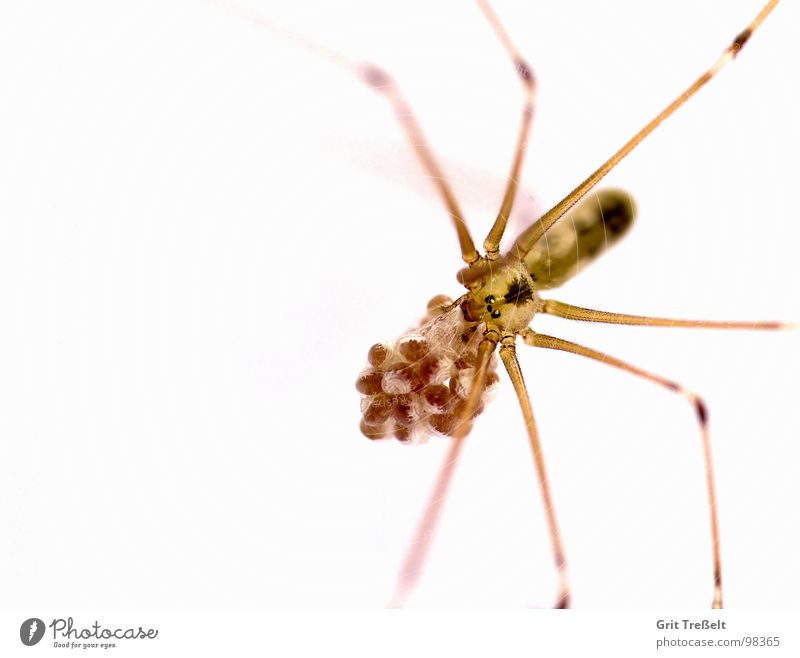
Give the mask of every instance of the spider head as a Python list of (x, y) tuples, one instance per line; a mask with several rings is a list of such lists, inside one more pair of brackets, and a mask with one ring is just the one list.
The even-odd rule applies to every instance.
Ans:
[(534, 282), (522, 263), (500, 264), (496, 269), (489, 268), (486, 274), (471, 285), (464, 306), (465, 315), (472, 321), (479, 321), (496, 328), (503, 332), (518, 333), (528, 327), (535, 313), (540, 310), (542, 303), (536, 291)]

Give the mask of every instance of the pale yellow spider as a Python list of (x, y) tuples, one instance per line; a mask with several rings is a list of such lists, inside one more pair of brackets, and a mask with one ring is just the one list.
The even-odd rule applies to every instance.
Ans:
[(569, 607), (570, 593), (567, 562), (540, 442), (528, 393), (516, 353), (517, 335), (529, 346), (565, 351), (600, 361), (644, 378), (686, 398), (695, 411), (702, 442), (710, 520), (713, 563), (713, 608), (722, 608), (722, 577), (717, 503), (707, 407), (698, 394), (673, 381), (586, 346), (534, 331), (530, 326), (537, 312), (574, 320), (627, 325), (729, 329), (781, 329), (789, 326), (779, 322), (727, 322), (647, 317), (588, 309), (539, 296), (539, 291), (558, 287), (624, 234), (635, 216), (633, 201), (622, 191), (605, 190), (589, 196), (581, 205), (575, 206), (635, 147), (737, 55), (778, 1), (770, 0), (706, 71), (563, 199), (531, 224), (503, 254), (500, 245), (513, 206), (536, 105), (536, 79), (530, 66), (516, 48), (487, 1), (479, 4), (509, 55), (524, 89), (522, 116), (515, 154), (500, 211), (479, 252), (465, 223), (461, 209), (406, 100), (390, 76), (372, 65), (362, 65), (356, 71), (390, 102), (420, 160), (440, 192), (457, 233), (462, 260), (468, 265), (457, 274), (467, 292), (454, 301), (437, 296), (428, 303), (429, 317), (416, 329), (393, 344), (375, 344), (368, 354), (369, 365), (355, 384), (363, 395), (361, 431), (370, 439), (393, 437), (404, 442), (424, 438), (433, 433), (452, 436), (452, 443), (400, 575), (393, 605), (403, 605), (419, 578), (465, 437), (470, 433), (473, 419), (483, 410), (484, 394), (495, 381), (493, 355), (496, 349), (514, 386), (529, 439), (546, 514), (558, 580), (555, 607)]
[[(486, 3), (482, 6), (521, 78), (526, 99), (514, 160), (501, 210), (483, 246), (486, 256), (479, 254), (455, 198), (400, 89), (386, 72), (373, 65), (362, 65), (335, 57), (389, 100), (432, 181), (444, 199), (455, 226), (466, 267), (458, 274), (467, 292), (452, 303), (440, 297), (431, 301), (425, 323), (394, 342), (377, 344), (370, 351), (369, 364), (356, 385), (364, 397), (362, 431), (371, 438), (421, 439), (435, 433), (453, 436), (451, 448), (402, 571), (394, 603), (401, 606), (411, 592), (422, 569), (430, 540), (464, 439), (471, 427), (471, 419), (481, 410), (484, 385), (494, 383), (492, 353), (497, 349), (514, 385), (528, 431), (544, 501), (559, 581), (556, 605), (562, 608), (570, 603), (565, 556), (532, 412), (516, 356), (515, 336), (521, 335), (527, 344), (580, 354), (637, 374), (687, 398), (696, 416), (706, 464), (706, 486), (710, 510), (713, 569), (713, 606), (722, 605), (721, 573), (715, 491), (705, 407), (700, 396), (676, 383), (580, 345), (535, 332), (528, 327), (535, 314), (542, 313), (581, 320), (635, 325), (762, 329), (778, 329), (787, 326), (776, 322), (714, 322), (652, 318), (587, 310), (552, 300), (546, 302), (538, 293), (561, 284), (623, 234), (633, 218), (633, 203), (626, 193), (607, 190), (594, 194), (594, 185), (664, 119), (682, 104), (738, 53), (750, 35), (777, 3), (770, 2), (700, 78), (579, 186), (527, 230), (502, 254), (498, 247), (514, 200), (535, 104), (535, 84), (532, 71)], [(583, 205), (571, 207), (589, 193)]]

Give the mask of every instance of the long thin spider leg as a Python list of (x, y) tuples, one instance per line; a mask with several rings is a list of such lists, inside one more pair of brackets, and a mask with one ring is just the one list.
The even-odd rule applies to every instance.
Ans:
[(727, 64), (734, 59), (752, 34), (777, 4), (778, 0), (769, 0), (756, 17), (744, 30), (737, 35), (712, 66), (704, 72), (683, 92), (639, 131), (603, 164), (563, 199), (547, 212), (536, 222), (519, 236), (509, 252), (521, 260), (545, 232), (660, 124), (708, 82)]
[(516, 48), (496, 14), (486, 0), (479, 0), (479, 4), (487, 19), (511, 58), (518, 76), (522, 82), (525, 94), (521, 122), (511, 169), (501, 208), (493, 225), (484, 242), (487, 258), (493, 260), (499, 258), (499, 246), (511, 212), (525, 155), (535, 108), (536, 90), (536, 81), (532, 69)]
[(517, 356), (513, 336), (503, 336), (499, 352), (514, 387), (524, 418), (543, 500), (559, 583), (559, 589), (555, 607), (560, 608), (568, 608), (570, 603), (570, 592), (566, 559), (556, 515), (540, 442), (529, 396)]
[(713, 564), (713, 591), (712, 608), (722, 608), (722, 590), (718, 509), (712, 454), (708, 424), (708, 415), (705, 403), (699, 395), (672, 381), (606, 354), (581, 345), (529, 330), (523, 334), (524, 343), (537, 347), (559, 350), (572, 353), (605, 363), (655, 383), (686, 398), (693, 407), (701, 431), (707, 492), (710, 516)]
[(401, 568), (390, 607), (402, 607), (415, 588), (421, 576), (433, 538), (447, 495), (464, 440), (470, 429), (470, 421), (478, 405), (485, 388), (486, 375), (492, 354), (497, 346), (498, 338), (496, 332), (490, 330), (486, 332), (478, 348), (478, 358), (476, 370), (471, 383), (470, 393), (458, 417), (450, 448), (439, 472), (427, 504)]
[[(565, 197), (530, 226), (520, 235), (504, 257), (505, 261), (522, 260), (544, 234), (576, 203), (657, 127), (708, 82), (727, 64), (734, 59), (753, 33), (777, 4), (779, 0), (769, 0), (756, 17), (744, 30), (737, 35), (712, 66), (705, 71), (688, 87), (664, 109), (641, 129), (605, 162)], [(467, 286), (486, 275), (489, 268), (486, 263), (471, 270), (461, 270), (457, 275), (458, 281)]]
[(362, 79), (386, 98), (391, 105), (396, 117), (404, 129), (409, 143), (413, 148), (421, 163), (438, 189), (446, 205), (456, 230), (463, 260), (471, 266), (477, 263), (480, 257), (475, 247), (474, 243), (457, 202), (448, 182), (435, 157), (410, 106), (389, 74), (372, 64), (363, 64), (359, 66)]
[(773, 321), (714, 321), (652, 317), (614, 313), (580, 307), (553, 300), (545, 300), (541, 312), (571, 320), (627, 325), (669, 327), (728, 329), (777, 330), (797, 328), (796, 324)]
[(408, 141), (431, 179), (438, 189), (447, 207), (456, 231), (463, 260), (471, 266), (479, 262), (480, 258), (458, 203), (440, 166), (422, 131), (421, 127), (410, 106), (389, 74), (382, 69), (372, 64), (354, 61), (342, 54), (274, 24), (251, 10), (235, 2), (228, 0), (211, 0), (216, 4), (236, 13), (243, 18), (284, 38), (314, 54), (325, 58), (337, 65), (347, 69), (361, 80), (380, 93), (389, 101), (396, 117), (403, 127)]

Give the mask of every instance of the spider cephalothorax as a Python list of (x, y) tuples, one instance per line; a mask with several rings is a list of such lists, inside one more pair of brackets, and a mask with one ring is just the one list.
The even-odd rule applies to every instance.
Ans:
[(497, 329), (501, 332), (517, 333), (528, 327), (533, 317), (541, 308), (542, 302), (537, 293), (533, 279), (522, 264), (518, 262), (510, 265), (503, 265), (492, 271), (472, 287), (464, 304), (465, 315), (470, 319), (482, 322)]

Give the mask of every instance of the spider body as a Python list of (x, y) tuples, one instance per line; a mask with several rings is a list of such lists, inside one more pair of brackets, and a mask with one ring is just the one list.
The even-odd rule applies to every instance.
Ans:
[(542, 310), (542, 301), (537, 291), (558, 287), (575, 275), (624, 236), (632, 225), (636, 212), (635, 205), (629, 193), (615, 189), (600, 189), (576, 206), (572, 212), (540, 238), (524, 258), (519, 260), (507, 259), (493, 261), (490, 253), (482, 258), (484, 273), (478, 280), (464, 282), (469, 291), (465, 313), (470, 319), (479, 320), (501, 333), (519, 334), (527, 329), (536, 313)]
[[(393, 343), (379, 343), (369, 349), (367, 367), (357, 379), (356, 388), (362, 395), (361, 432), (369, 439), (395, 438), (404, 443), (425, 441), (431, 434), (452, 435), (457, 427), (457, 414), (468, 399), (470, 379), (474, 376), (479, 338), (490, 331), (499, 338), (526, 333), (536, 313), (543, 310), (544, 302), (537, 291), (560, 286), (622, 237), (632, 224), (636, 212), (631, 196), (622, 191), (607, 189), (593, 194), (541, 239), (525, 260), (490, 260), (488, 255), (480, 258), (485, 274), (466, 284), (467, 292), (454, 302), (445, 295), (436, 296), (428, 303), (428, 313), (419, 326)], [(490, 396), (484, 394), (469, 422), (482, 412)], [(493, 360), (490, 365), (489, 389), (497, 382)]]

